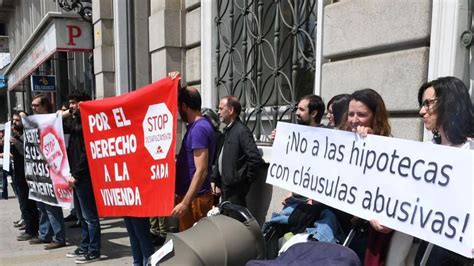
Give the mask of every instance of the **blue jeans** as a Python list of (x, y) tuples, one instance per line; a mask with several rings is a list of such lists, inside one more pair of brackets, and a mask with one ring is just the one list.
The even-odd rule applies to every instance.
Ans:
[(314, 238), (321, 242), (325, 242), (336, 243), (337, 241), (335, 236), (337, 232), (338, 228), (338, 222), (336, 217), (332, 211), (326, 209), (321, 212), (320, 219), (314, 223), (315, 227), (307, 228), (306, 233), (314, 236)]
[(154, 247), (151, 236), (150, 229), (150, 225), (149, 218), (133, 217), (124, 217), (124, 221), (130, 238), (130, 242), (132, 250), (133, 261), (133, 265), (147, 265), (148, 259), (154, 252)]
[(37, 205), (39, 212), (39, 238), (45, 241), (49, 241), (51, 240), (58, 243), (65, 243), (66, 239), (65, 232), (65, 224), (63, 214), (61, 207), (53, 206), (38, 201)]
[(100, 224), (95, 201), (91, 181), (89, 178), (77, 182), (74, 192), (75, 212), (78, 219), (81, 225), (81, 234), (82, 238), (81, 240), (80, 249), (86, 252), (93, 253), (100, 253), (101, 243), (101, 233)]

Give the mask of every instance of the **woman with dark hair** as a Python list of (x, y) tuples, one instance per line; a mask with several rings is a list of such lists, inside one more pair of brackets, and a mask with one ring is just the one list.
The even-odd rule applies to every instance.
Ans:
[(468, 90), (462, 81), (454, 77), (443, 77), (424, 84), (420, 87), (418, 94), (418, 101), (420, 105), (420, 109), (419, 113), (423, 120), (425, 127), (433, 133), (433, 143), (452, 146), (459, 146), (466, 143), (468, 139), (473, 136), (474, 128), (474, 122), (473, 107)]
[[(463, 82), (455, 77), (442, 77), (426, 83), (421, 86), (418, 93), (418, 101), (420, 105), (420, 109), (419, 113), (423, 120), (426, 129), (433, 133), (433, 143), (467, 149), (474, 149), (474, 141), (472, 138), (474, 134), (474, 110), (468, 90)], [(425, 265), (472, 265), (473, 261), (469, 259), (437, 246), (434, 246)], [(422, 257), (428, 243), (422, 242), (415, 262), (418, 264)]]
[(343, 121), (344, 116), (347, 111), (349, 102), (350, 95), (348, 94), (338, 94), (331, 98), (327, 106), (327, 112), (326, 117), (328, 120), (328, 127), (334, 127), (339, 128), (343, 123), (344, 119)]
[(391, 136), (391, 127), (388, 120), (388, 113), (386, 109), (385, 104), (381, 96), (374, 90), (369, 88), (356, 91), (350, 95), (348, 111), (345, 116), (346, 123), (345, 128), (347, 130), (360, 133), (364, 136), (371, 134), (383, 136)]
[[(391, 136), (391, 127), (388, 120), (388, 113), (383, 100), (379, 93), (372, 89), (369, 88), (356, 91), (350, 95), (348, 110), (345, 116), (345, 124), (342, 128), (349, 131), (356, 132), (364, 137), (370, 134), (385, 136)], [(361, 258), (364, 262), (364, 265), (383, 265), (385, 261), (393, 230), (381, 225), (375, 220), (371, 220), (368, 230), (367, 243), (365, 250), (363, 244), (352, 243), (358, 246), (351, 246)]]

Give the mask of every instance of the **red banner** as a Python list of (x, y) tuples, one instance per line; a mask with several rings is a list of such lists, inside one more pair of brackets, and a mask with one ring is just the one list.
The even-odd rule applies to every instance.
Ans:
[(98, 212), (100, 217), (121, 216), (148, 217), (169, 215), (174, 205), (175, 177), (175, 147), (177, 122), (176, 118), (177, 110), (177, 95), (178, 79), (166, 78), (127, 94), (115, 97), (81, 103), (80, 109), (87, 155), (92, 177), (94, 191)]

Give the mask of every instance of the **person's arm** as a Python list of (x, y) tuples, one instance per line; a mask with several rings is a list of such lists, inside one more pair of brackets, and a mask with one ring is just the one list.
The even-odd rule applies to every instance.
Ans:
[(59, 110), (56, 112), (57, 116), (61, 116), (63, 121), (63, 133), (66, 134), (71, 134), (74, 128), (73, 126), (73, 122), (72, 115), (70, 110), (62, 111), (63, 110)]
[(202, 185), (206, 179), (207, 174), (208, 170), (208, 158), (209, 154), (208, 149), (197, 149), (193, 150), (193, 154), (196, 170), (192, 178), (190, 186), (183, 199), (180, 203), (175, 206), (171, 214), (173, 216), (182, 216), (190, 207), (192, 201), (196, 196)]
[(17, 149), (18, 153), (22, 156), (24, 156), (24, 148), (23, 135), (19, 136), (12, 136), (10, 140), (12, 145)]

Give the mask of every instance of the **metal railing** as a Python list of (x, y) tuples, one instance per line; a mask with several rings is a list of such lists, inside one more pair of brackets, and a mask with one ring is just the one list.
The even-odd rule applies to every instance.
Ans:
[(227, 95), (234, 95), (240, 99), (244, 111), (242, 119), (250, 127), (258, 141), (266, 141), (271, 131), (279, 120), (295, 121), (296, 101), (302, 96), (313, 92), (315, 72), (315, 41), (317, 0), (276, 0), (272, 1), (254, 0), (218, 0), (215, 21), (217, 36), (216, 50), (215, 54), (217, 65), (215, 84), (217, 91), (217, 99)]

